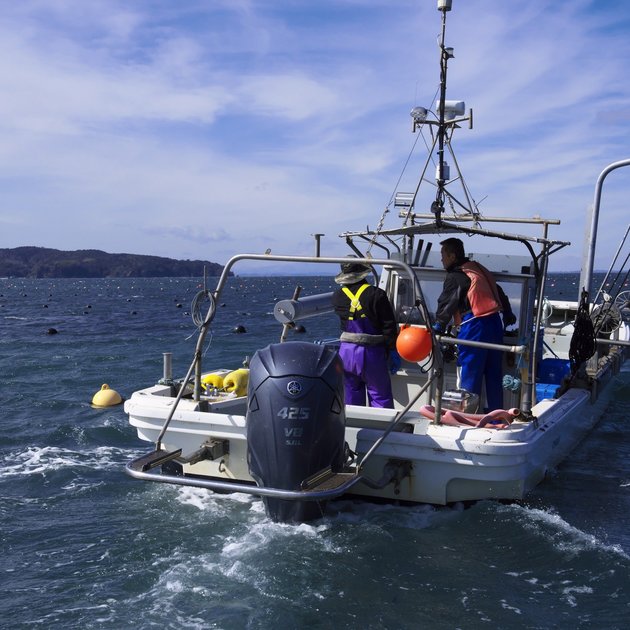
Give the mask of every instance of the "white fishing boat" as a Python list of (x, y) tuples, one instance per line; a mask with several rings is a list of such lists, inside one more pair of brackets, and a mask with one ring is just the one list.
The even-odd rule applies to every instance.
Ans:
[[(205, 289), (194, 298), (196, 313), (207, 300), (207, 312), (195, 319), (199, 329), (195, 353), (186, 376), (173, 379), (170, 354), (165, 353), (163, 374), (156, 384), (136, 392), (125, 402), (125, 409), (140, 438), (154, 445), (151, 451), (127, 464), (127, 472), (135, 478), (204, 488), (218, 492), (244, 492), (262, 496), (268, 513), (274, 520), (300, 522), (323, 515), (327, 502), (340, 496), (442, 505), (463, 501), (524, 498), (577, 444), (602, 415), (611, 396), (611, 383), (622, 367), (630, 340), (630, 292), (622, 289), (629, 274), (610, 276), (628, 235), (627, 231), (605, 280), (608, 293), (592, 286), (594, 254), (603, 181), (612, 170), (630, 165), (630, 158), (608, 165), (597, 179), (579, 289), (574, 301), (550, 301), (545, 298), (549, 257), (570, 243), (551, 238), (550, 232), (561, 223), (558, 219), (485, 217), (474, 203), (464, 180), (451, 145), (454, 133), (465, 124), (472, 128), (472, 114), (462, 102), (446, 100), (447, 67), (454, 53), (445, 43), (445, 27), (452, 0), (437, 0), (443, 26), (440, 41), (440, 94), (434, 110), (417, 107), (412, 111), (413, 133), (430, 133), (430, 149), (414, 192), (397, 192), (393, 203), (401, 219), (401, 226), (384, 230), (384, 214), (376, 229), (342, 234), (357, 262), (371, 265), (377, 284), (386, 291), (402, 327), (420, 332), (427, 349), (418, 360), (406, 360), (392, 377), (394, 410), (344, 404), (343, 376), (336, 341), (286, 342), (286, 330), (301, 320), (332, 311), (331, 294), (286, 297), (273, 309), (278, 323), (278, 343), (251, 349), (252, 359), (245, 367), (216, 365), (201, 353), (231, 272), (243, 262), (320, 265), (348, 261), (343, 257), (328, 257), (316, 256), (238, 255), (227, 262), (214, 290)], [(502, 344), (486, 344), (435, 333), (432, 327), (445, 272), (431, 244), (452, 235), (467, 235), (467, 256), (489, 268), (510, 299), (517, 319), (515, 328), (506, 330)], [(458, 388), (457, 368), (450, 351), (458, 345), (475, 345), (503, 352), (504, 406), (487, 414), (473, 413), (486, 403)], [(434, 158), (437, 164), (435, 182), (427, 182), (427, 171)], [(493, 241), (492, 254), (476, 244)], [(540, 234), (520, 234), (536, 226)], [(425, 190), (431, 190), (429, 203), (422, 198)], [(373, 257), (375, 247), (385, 255)]]

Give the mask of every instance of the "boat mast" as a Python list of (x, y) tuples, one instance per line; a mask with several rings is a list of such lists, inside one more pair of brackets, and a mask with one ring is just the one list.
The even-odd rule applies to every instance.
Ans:
[(436, 200), (432, 205), (431, 209), (434, 214), (438, 225), (441, 221), (441, 216), (444, 209), (445, 187), (447, 181), (449, 177), (448, 170), (448, 166), (445, 160), (444, 151), (445, 147), (446, 127), (445, 121), (446, 115), (446, 89), (448, 60), (453, 56), (453, 48), (445, 48), (446, 17), (446, 13), (451, 10), (452, 0), (438, 0), (437, 9), (442, 12), (442, 26), (440, 40), (440, 96), (438, 110), (438, 116), (439, 120), (438, 129), (438, 147), (437, 152), (438, 160), (437, 177), (436, 175), (437, 189)]

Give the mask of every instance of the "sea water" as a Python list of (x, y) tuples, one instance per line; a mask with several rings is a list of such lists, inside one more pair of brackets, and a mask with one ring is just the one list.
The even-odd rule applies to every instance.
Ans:
[[(194, 279), (118, 279), (62, 280), (4, 279), (0, 281), (0, 488), (1, 574), (0, 627), (13, 628), (586, 628), (627, 628), (630, 614), (630, 474), (630, 373), (626, 370), (613, 384), (614, 396), (601, 422), (573, 453), (524, 501), (517, 503), (483, 502), (445, 507), (366, 504), (343, 500), (332, 503), (326, 517), (311, 524), (287, 525), (270, 522), (259, 498), (136, 481), (125, 475), (124, 464), (151, 447), (138, 439), (120, 406), (95, 410), (90, 399), (104, 382), (125, 397), (162, 377), (162, 352), (173, 352), (173, 373), (181, 377), (189, 367), (196, 339), (189, 306), (200, 284)], [(298, 282), (306, 295), (332, 290), (329, 278), (232, 278), (220, 303), (204, 359), (210, 367), (237, 368), (256, 348), (279, 339), (280, 327), (271, 316), (275, 300), (291, 297)], [(321, 338), (337, 334), (338, 323), (332, 315), (304, 321), (305, 333), (289, 332), (289, 339)], [(556, 275), (548, 287), (550, 297), (575, 299), (577, 276)], [(246, 333), (232, 332), (240, 324)]]

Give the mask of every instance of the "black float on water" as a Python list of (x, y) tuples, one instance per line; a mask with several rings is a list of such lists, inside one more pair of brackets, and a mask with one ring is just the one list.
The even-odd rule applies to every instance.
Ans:
[[(288, 490), (300, 490), (302, 481), (330, 466), (335, 473), (342, 471), (344, 452), (345, 417), (342, 364), (335, 349), (326, 346), (300, 342), (288, 342), (270, 345), (256, 352), (250, 363), (247, 421), (248, 464), (250, 473), (259, 486)], [(280, 522), (303, 522), (322, 517), (322, 506), (317, 501), (296, 501), (263, 497), (268, 517)]]

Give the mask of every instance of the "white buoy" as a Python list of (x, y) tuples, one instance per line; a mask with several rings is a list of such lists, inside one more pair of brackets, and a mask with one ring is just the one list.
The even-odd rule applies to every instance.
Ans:
[(109, 388), (108, 384), (103, 384), (100, 390), (93, 396), (92, 405), (96, 407), (105, 407), (114, 406), (122, 403), (122, 397), (114, 390)]

